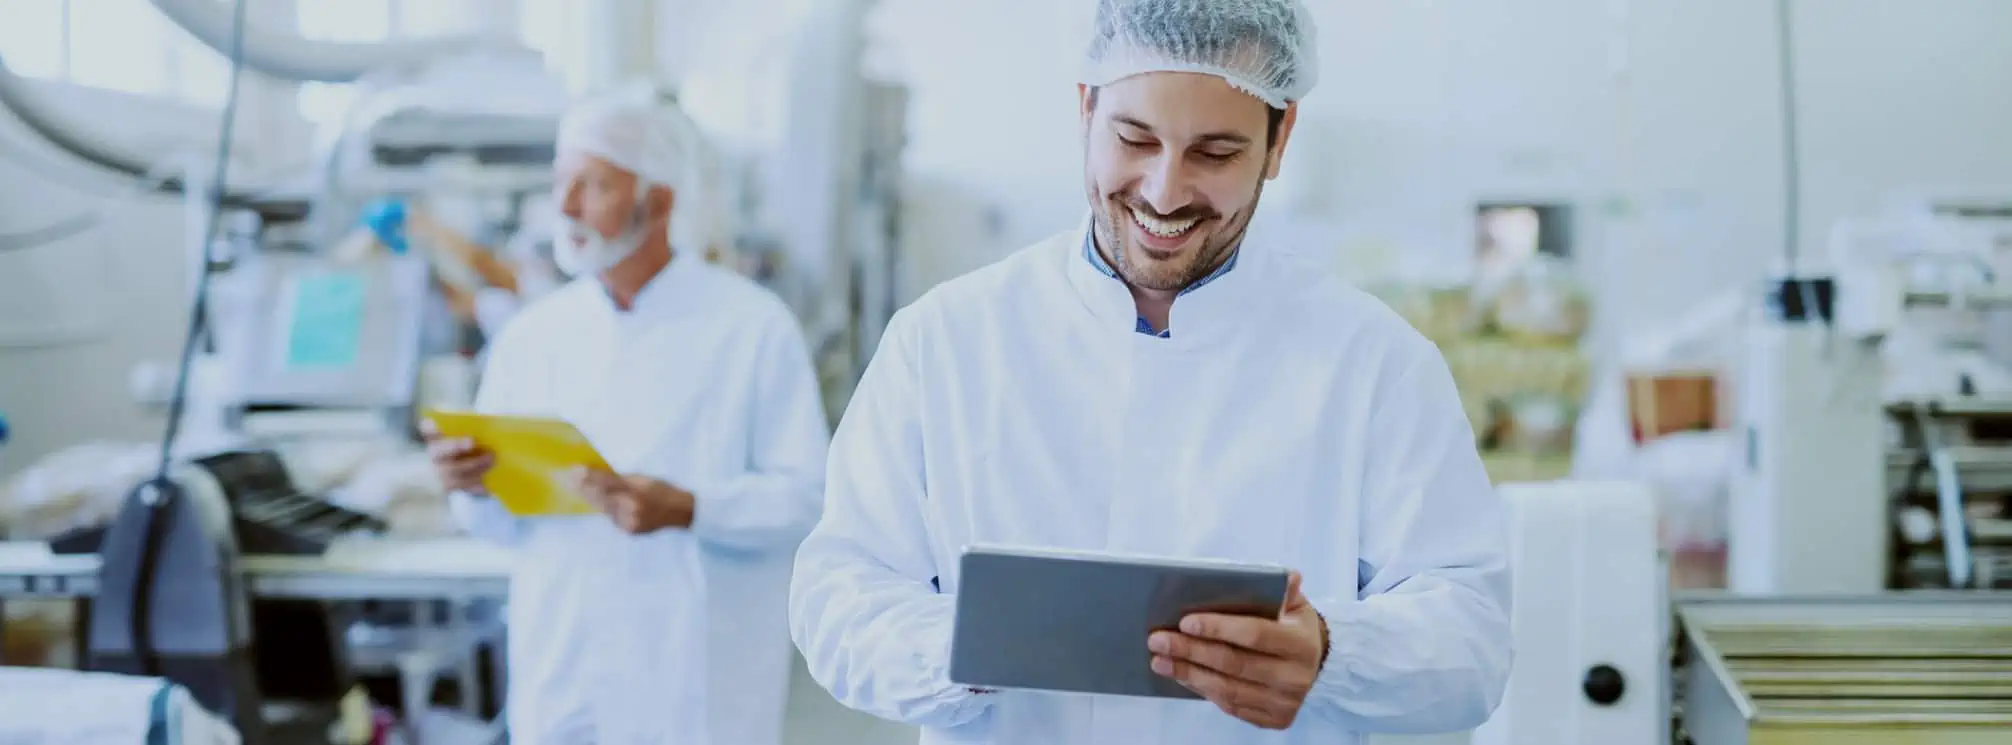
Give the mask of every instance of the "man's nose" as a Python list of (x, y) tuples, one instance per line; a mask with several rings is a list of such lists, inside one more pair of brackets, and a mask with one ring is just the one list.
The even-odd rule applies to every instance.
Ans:
[(571, 219), (580, 219), (582, 211), (580, 204), (578, 183), (569, 180), (558, 185), (554, 195), (561, 213)]
[(1183, 170), (1181, 159), (1174, 157), (1161, 157), (1152, 161), (1142, 182), (1139, 195), (1159, 216), (1169, 215), (1191, 204), (1190, 193)]

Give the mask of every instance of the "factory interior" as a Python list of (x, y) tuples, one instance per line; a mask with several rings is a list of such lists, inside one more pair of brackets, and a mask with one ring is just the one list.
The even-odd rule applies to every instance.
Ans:
[[(518, 310), (566, 281), (552, 260), (555, 137), (576, 102), (639, 81), (703, 135), (689, 162), (704, 261), (763, 286), (793, 312), (834, 429), (896, 314), (938, 286), (1083, 221), (1084, 146), (1077, 73), (1098, 2), (855, 0), (0, 0), (0, 743), (490, 743), (510, 740), (505, 707), (512, 550), (467, 534), (418, 434), (422, 413), (472, 408), (491, 340)], [(2012, 3), (2001, 0), (1307, 0), (1318, 29), (1318, 76), (1251, 233), (1386, 303), (1443, 354), (1490, 480), (1507, 505), (1515, 658), (1504, 695), (1484, 725), (1445, 732), (1371, 733), (1367, 742), (1445, 745), (1700, 745), (2012, 742), (2012, 293), (2012, 140)], [(793, 663), (777, 730), (787, 745), (916, 743), (919, 728), (848, 708), (819, 682), (787, 634), (776, 634)]]

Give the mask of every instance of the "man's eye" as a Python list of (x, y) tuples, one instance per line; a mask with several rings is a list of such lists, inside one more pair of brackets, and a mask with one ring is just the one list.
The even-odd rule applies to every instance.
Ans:
[(1118, 140), (1125, 145), (1132, 148), (1144, 148), (1151, 147), (1151, 143), (1134, 139), (1119, 135)]
[(1197, 154), (1205, 159), (1213, 162), (1222, 163), (1231, 161), (1240, 155), (1240, 151), (1220, 152), (1201, 151)]

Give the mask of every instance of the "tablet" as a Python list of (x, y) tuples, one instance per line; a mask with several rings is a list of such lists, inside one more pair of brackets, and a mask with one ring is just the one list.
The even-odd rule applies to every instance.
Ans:
[(957, 684), (973, 688), (1027, 690), (1166, 698), (1200, 698), (1183, 686), (1150, 670), (1149, 633), (1176, 628), (1181, 617), (1199, 611), (1278, 618), (1286, 598), (1289, 571), (1281, 567), (1218, 561), (997, 546), (973, 546), (961, 555), (949, 678)]

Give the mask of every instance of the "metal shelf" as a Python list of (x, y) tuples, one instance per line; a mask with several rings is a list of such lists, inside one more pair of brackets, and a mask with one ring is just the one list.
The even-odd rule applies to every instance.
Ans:
[[(2012, 491), (2012, 447), (2004, 446), (1951, 446), (1947, 448), (1957, 468), (1964, 491), (2002, 492)], [(1925, 453), (1920, 448), (1898, 448), (1887, 451), (1887, 482), (1891, 490), (1899, 487), (1917, 464), (1925, 462)], [(1924, 472), (1917, 481), (1916, 488), (1924, 493), (1934, 489), (1933, 474)]]
[(1911, 418), (1918, 413), (1941, 418), (2012, 418), (2012, 398), (1958, 397), (1923, 399), (1898, 399), (1888, 401), (1886, 405), (1887, 414), (1899, 418)]

